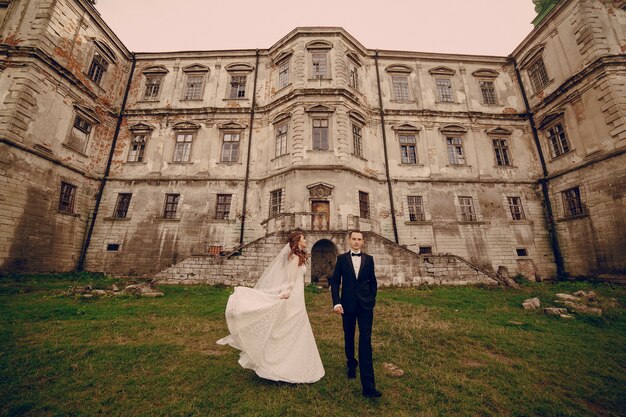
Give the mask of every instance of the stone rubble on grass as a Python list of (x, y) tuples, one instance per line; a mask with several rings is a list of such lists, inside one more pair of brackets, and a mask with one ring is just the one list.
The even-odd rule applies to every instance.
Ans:
[(578, 292), (573, 293), (574, 296), (583, 298), (589, 300), (595, 300), (597, 299), (597, 295), (594, 291), (590, 290), (591, 291), (586, 292), (582, 290), (576, 291)]
[(569, 313), (567, 312), (569, 311), (565, 308), (560, 308), (551, 307), (547, 308), (544, 308), (544, 312), (549, 315), (558, 316)]
[(567, 314), (560, 314), (559, 317), (565, 319), (573, 319), (574, 317), (573, 315)]
[(583, 304), (576, 303), (571, 301), (563, 300), (558, 300), (555, 302), (565, 305), (571, 309), (578, 313), (589, 314), (597, 316), (602, 316), (602, 310), (599, 308), (593, 307)]
[(556, 296), (558, 298), (561, 300), (573, 301), (575, 302), (582, 301), (581, 299), (575, 296), (569, 294), (563, 293), (557, 293)]
[(165, 295), (154, 287), (149, 284), (145, 283), (141, 283), (139, 284), (129, 285), (124, 288), (124, 292), (130, 294), (142, 296), (147, 297), (159, 297)]
[(387, 374), (392, 376), (399, 377), (404, 375), (404, 371), (392, 363), (383, 363), (383, 365), (384, 369)]
[(150, 283), (141, 283), (126, 286), (122, 292), (114, 283), (111, 288), (106, 290), (102, 289), (94, 289), (89, 285), (82, 287), (71, 287), (67, 293), (69, 295), (73, 295), (88, 299), (91, 298), (105, 296), (112, 296), (126, 294), (131, 294), (146, 297), (159, 297), (165, 295), (157, 289)]
[(526, 299), (522, 304), (523, 308), (527, 310), (533, 310), (539, 307), (540, 307), (540, 302), (539, 298), (535, 297), (535, 298)]
[(571, 319), (576, 317), (568, 313), (587, 314), (599, 317), (603, 314), (602, 309), (597, 306), (598, 302), (598, 296), (593, 290), (587, 291), (579, 290), (572, 294), (562, 293), (556, 294), (557, 299), (555, 302), (564, 306), (560, 308), (545, 308), (544, 312), (549, 315), (558, 316), (564, 319)]

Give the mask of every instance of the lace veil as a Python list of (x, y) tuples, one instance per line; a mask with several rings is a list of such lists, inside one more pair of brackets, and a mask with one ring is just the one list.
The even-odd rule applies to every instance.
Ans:
[(274, 258), (265, 270), (253, 288), (260, 291), (271, 294), (279, 294), (285, 287), (285, 286), (289, 281), (288, 271), (290, 248), (289, 244), (286, 244), (281, 250), (279, 254)]

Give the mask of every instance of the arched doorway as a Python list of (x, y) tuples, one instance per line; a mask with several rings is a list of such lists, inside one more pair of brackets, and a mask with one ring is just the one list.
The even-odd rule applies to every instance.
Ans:
[(311, 282), (319, 285), (328, 286), (328, 281), (333, 272), (336, 260), (337, 252), (335, 245), (330, 240), (322, 239), (315, 243), (311, 252)]

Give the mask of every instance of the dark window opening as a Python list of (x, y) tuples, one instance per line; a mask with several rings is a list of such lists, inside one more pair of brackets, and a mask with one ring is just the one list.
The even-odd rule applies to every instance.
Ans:
[(118, 251), (120, 246), (120, 244), (114, 243), (110, 243), (108, 244), (107, 245), (107, 251)]
[(518, 248), (517, 250), (516, 248), (517, 256), (523, 257), (524, 256), (528, 256), (527, 250), (524, 248)]

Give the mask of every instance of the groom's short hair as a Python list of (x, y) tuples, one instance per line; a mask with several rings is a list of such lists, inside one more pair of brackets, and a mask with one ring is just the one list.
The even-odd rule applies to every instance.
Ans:
[(349, 232), (349, 238), (351, 238), (352, 234), (355, 233), (360, 233), (363, 237), (363, 235), (362, 231), (357, 229), (354, 229)]

